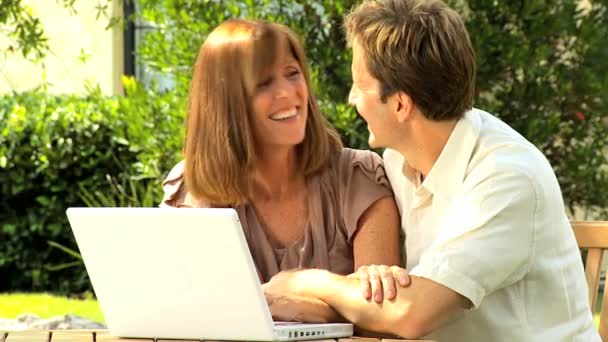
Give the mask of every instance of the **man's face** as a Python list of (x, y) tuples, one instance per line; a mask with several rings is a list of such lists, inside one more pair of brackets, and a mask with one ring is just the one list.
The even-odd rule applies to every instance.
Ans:
[(358, 112), (367, 123), (370, 135), (368, 143), (372, 148), (385, 147), (389, 147), (391, 127), (395, 124), (388, 102), (383, 104), (380, 98), (380, 82), (369, 73), (366, 60), (363, 49), (356, 41), (353, 44), (353, 58), (351, 72), (352, 72), (353, 84), (350, 91), (348, 100), (351, 105), (355, 106)]

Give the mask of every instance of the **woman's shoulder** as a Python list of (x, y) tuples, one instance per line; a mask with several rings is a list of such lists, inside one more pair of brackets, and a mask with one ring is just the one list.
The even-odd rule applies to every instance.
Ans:
[(376, 170), (378, 167), (383, 168), (383, 163), (382, 159), (376, 152), (369, 150), (353, 149), (344, 147), (337, 151), (333, 161), (333, 166), (338, 168), (342, 172), (348, 172), (359, 167), (361, 167), (366, 170)]
[(321, 180), (320, 193), (328, 198), (330, 203), (333, 201), (335, 209), (343, 223), (347, 239), (351, 241), (358, 228), (358, 222), (365, 211), (380, 198), (392, 196), (391, 188), (385, 173), (381, 157), (373, 151), (343, 148), (333, 156), (331, 171), (326, 173)]
[(334, 153), (330, 159), (327, 167), (321, 173), (317, 174), (321, 182), (333, 184), (343, 191), (346, 188), (353, 186), (367, 185), (367, 183), (376, 184), (383, 186), (387, 183), (383, 162), (381, 157), (375, 151), (346, 148), (341, 148)]
[(184, 169), (185, 161), (183, 160), (179, 162), (171, 169), (171, 170), (163, 182), (163, 186), (166, 184), (174, 184), (180, 182), (183, 178)]
[(184, 161), (179, 161), (171, 170), (167, 176), (162, 183), (162, 188), (164, 193), (163, 198), (160, 205), (162, 207), (180, 207), (184, 200), (186, 191), (183, 180), (184, 165)]
[(184, 181), (184, 172), (185, 162), (182, 160), (173, 167), (163, 182), (162, 181), (162, 186), (164, 194), (160, 207), (210, 207), (207, 203), (196, 198), (189, 192)]

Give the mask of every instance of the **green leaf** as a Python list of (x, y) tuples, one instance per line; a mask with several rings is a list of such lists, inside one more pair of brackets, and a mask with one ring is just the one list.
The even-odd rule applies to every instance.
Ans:
[(81, 254), (74, 250), (60, 244), (54, 241), (47, 241), (47, 242), (50, 246), (58, 249), (70, 255), (75, 258), (76, 258), (82, 261), (82, 257)]

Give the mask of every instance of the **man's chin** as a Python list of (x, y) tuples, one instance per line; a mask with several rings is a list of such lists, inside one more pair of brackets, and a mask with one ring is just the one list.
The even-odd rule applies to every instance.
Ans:
[(370, 134), (368, 140), (368, 144), (370, 148), (379, 148), (381, 147), (376, 138), (374, 134), (370, 132)]
[(368, 144), (369, 148), (374, 149), (380, 149), (389, 148), (387, 145), (379, 143), (377, 140), (370, 140), (372, 139), (368, 140)]

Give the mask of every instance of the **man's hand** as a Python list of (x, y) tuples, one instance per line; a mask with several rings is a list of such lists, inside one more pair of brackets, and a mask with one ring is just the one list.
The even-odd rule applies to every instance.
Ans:
[(381, 303), (384, 299), (391, 300), (395, 299), (396, 293), (396, 284), (402, 287), (406, 287), (410, 285), (410, 280), (408, 271), (397, 266), (373, 265), (362, 266), (354, 273), (347, 277), (354, 278), (359, 280), (360, 285), (364, 298), (368, 300), (373, 300), (377, 303)]

